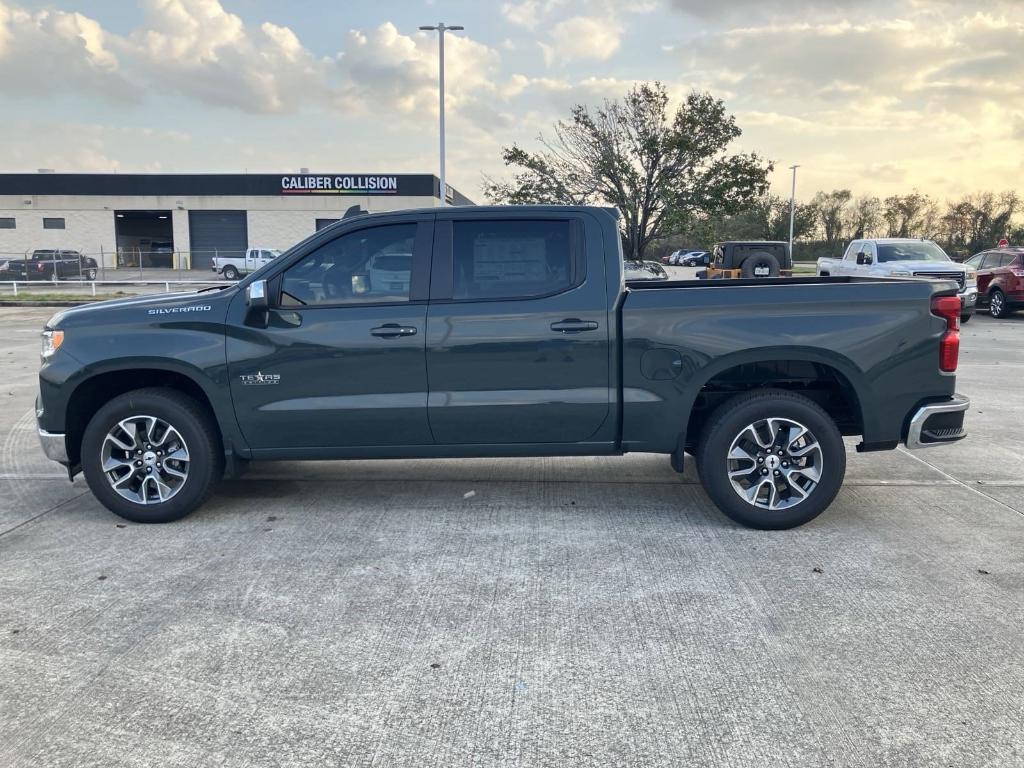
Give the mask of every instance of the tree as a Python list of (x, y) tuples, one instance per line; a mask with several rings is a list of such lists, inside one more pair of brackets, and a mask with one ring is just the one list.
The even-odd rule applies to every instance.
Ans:
[(723, 102), (706, 93), (691, 92), (680, 106), (670, 115), (668, 94), (661, 82), (637, 84), (620, 100), (606, 100), (601, 107), (573, 106), (569, 120), (555, 123), (553, 139), (539, 138), (543, 150), (530, 153), (516, 144), (502, 150), (505, 165), (517, 169), (510, 183), (485, 178), (484, 193), (494, 203), (607, 204), (620, 210), (625, 257), (640, 260), (651, 242), (667, 233), (685, 228), (703, 216), (737, 213), (768, 189), (767, 177), (774, 166), (754, 154), (728, 154), (727, 147), (742, 134), (733, 117), (726, 112)]
[(938, 213), (936, 204), (931, 198), (916, 191), (906, 195), (896, 195), (886, 198), (882, 215), (888, 230), (887, 236), (905, 238), (909, 237), (930, 238), (935, 236), (938, 225)]
[(841, 241), (846, 217), (846, 209), (852, 198), (852, 192), (846, 188), (829, 192), (818, 192), (813, 199), (826, 246), (830, 251)]
[(859, 239), (873, 236), (880, 228), (883, 218), (882, 213), (883, 209), (881, 200), (877, 197), (871, 196), (864, 196), (853, 201), (848, 214), (846, 223), (848, 239)]
[[(790, 200), (774, 194), (766, 194), (752, 203), (750, 211), (759, 225), (758, 237), (767, 240), (789, 240), (790, 210)], [(794, 225), (793, 232), (794, 240), (800, 239), (814, 230), (818, 217), (818, 212), (815, 203), (801, 203), (797, 202), (794, 209)]]
[(994, 245), (1003, 237), (1010, 233), (1012, 220), (1021, 203), (1016, 193), (1008, 192), (997, 195), (991, 192), (986, 192), (967, 196), (948, 203), (946, 213), (941, 219), (947, 248), (955, 252), (974, 253)]

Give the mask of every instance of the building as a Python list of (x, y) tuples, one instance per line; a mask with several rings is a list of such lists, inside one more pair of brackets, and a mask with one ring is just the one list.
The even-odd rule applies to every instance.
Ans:
[[(107, 269), (121, 266), (208, 270), (214, 255), (240, 255), (249, 247), (284, 249), (342, 217), (347, 208), (357, 205), (371, 212), (440, 205), (438, 177), (427, 174), (63, 174), (43, 172), (36, 174), (0, 174), (0, 257), (23, 256), (37, 249), (70, 249), (94, 257)], [(449, 204), (472, 204), (468, 199), (449, 187)]]

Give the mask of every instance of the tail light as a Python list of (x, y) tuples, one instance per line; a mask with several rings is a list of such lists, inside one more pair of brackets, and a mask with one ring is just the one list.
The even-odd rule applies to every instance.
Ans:
[(958, 364), (960, 319), (961, 305), (959, 297), (953, 296), (941, 296), (932, 298), (931, 307), (931, 313), (946, 320), (946, 329), (940, 340), (939, 359), (939, 366), (941, 371), (951, 373), (956, 371)]

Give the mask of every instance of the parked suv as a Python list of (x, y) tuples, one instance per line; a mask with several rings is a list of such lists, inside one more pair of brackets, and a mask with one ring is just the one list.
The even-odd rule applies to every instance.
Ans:
[(965, 264), (977, 269), (978, 305), (988, 305), (991, 317), (1000, 318), (1024, 307), (1024, 247), (1003, 248), (981, 252), (967, 260)]
[(961, 303), (961, 322), (966, 324), (974, 314), (978, 295), (977, 271), (973, 266), (955, 263), (937, 244), (930, 240), (903, 238), (853, 240), (849, 245), (842, 259), (818, 258), (816, 272), (820, 276), (850, 275), (903, 278), (917, 277), (938, 280), (947, 280), (956, 282)]

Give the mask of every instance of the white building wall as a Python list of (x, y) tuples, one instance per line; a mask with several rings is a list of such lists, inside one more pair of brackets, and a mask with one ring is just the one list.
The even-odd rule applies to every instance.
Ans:
[[(0, 257), (25, 254), (37, 249), (52, 248), (69, 248), (93, 256), (109, 268), (116, 267), (116, 243), (115, 212), (121, 210), (171, 211), (174, 249), (186, 253), (190, 250), (188, 216), (190, 210), (247, 210), (249, 246), (286, 249), (314, 233), (316, 218), (341, 218), (351, 206), (357, 205), (371, 212), (438, 206), (439, 202), (435, 197), (409, 197), (325, 195), (303, 195), (215, 197), (165, 196), (22, 196), (0, 195), (0, 216), (16, 219), (16, 229), (0, 229)], [(43, 217), (64, 217), (66, 224), (65, 230), (43, 230)]]
[[(99, 256), (101, 249), (105, 247), (107, 254), (113, 254), (115, 238), (113, 211), (58, 208), (44, 210), (25, 207), (13, 208), (0, 206), (0, 217), (15, 219), (15, 229), (0, 229), (0, 258), (30, 254), (33, 250), (59, 248), (76, 250), (84, 254)], [(65, 229), (43, 229), (43, 218), (65, 218)]]

